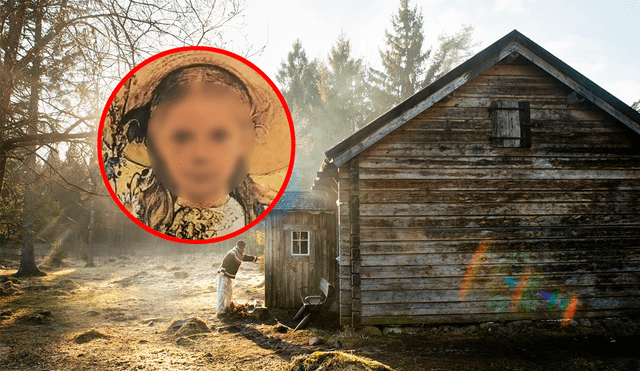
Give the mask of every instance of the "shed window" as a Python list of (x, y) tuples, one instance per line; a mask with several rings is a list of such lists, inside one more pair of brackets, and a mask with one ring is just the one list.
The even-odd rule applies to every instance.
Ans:
[(310, 246), (309, 245), (310, 241), (309, 236), (309, 231), (291, 231), (291, 248), (292, 246), (291, 255), (309, 255)]
[(492, 125), (491, 143), (493, 147), (531, 147), (530, 109), (529, 102), (509, 102), (493, 101), (490, 106)]

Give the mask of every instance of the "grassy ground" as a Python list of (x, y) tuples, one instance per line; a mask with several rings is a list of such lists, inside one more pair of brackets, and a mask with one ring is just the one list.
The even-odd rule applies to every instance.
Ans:
[[(216, 288), (215, 270), (223, 256), (218, 254), (186, 254), (160, 257), (99, 258), (97, 268), (84, 268), (82, 262), (71, 260), (65, 267), (47, 270), (48, 276), (3, 283), (7, 296), (0, 296), (0, 369), (5, 370), (259, 370), (380, 370), (389, 368), (399, 370), (550, 370), (640, 370), (636, 346), (640, 341), (640, 326), (637, 320), (594, 321), (591, 327), (560, 327), (556, 323), (520, 327), (506, 326), (487, 328), (445, 326), (416, 328), (413, 335), (378, 336), (350, 330), (340, 332), (329, 319), (306, 330), (294, 333), (288, 326), (295, 311), (273, 310), (268, 318), (259, 319), (251, 317), (220, 320), (215, 317)], [(260, 304), (264, 302), (264, 275), (257, 264), (244, 263), (234, 286), (234, 302)], [(194, 318), (189, 326), (171, 328), (173, 321)], [(323, 345), (309, 346), (309, 339), (316, 336), (324, 339)], [(333, 351), (339, 349), (341, 353), (309, 355), (315, 351)], [(7, 267), (0, 275), (13, 273), (16, 267)]]

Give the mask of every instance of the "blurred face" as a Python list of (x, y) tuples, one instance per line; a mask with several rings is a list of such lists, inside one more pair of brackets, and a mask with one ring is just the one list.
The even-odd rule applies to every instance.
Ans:
[[(240, 94), (226, 85), (200, 82), (186, 85), (184, 94), (179, 98), (159, 104), (153, 111), (149, 122), (148, 135), (158, 158), (154, 161), (161, 161), (163, 166), (154, 166), (154, 169), (162, 169), (166, 174), (159, 174), (160, 178), (167, 178), (171, 180), (171, 186), (169, 190), (182, 199), (185, 204), (200, 207), (218, 206), (226, 201), (226, 197), (236, 185), (232, 179), (242, 180), (247, 175), (243, 165), (254, 147), (255, 137), (249, 104), (242, 100)], [(236, 174), (239, 169), (243, 174)]]

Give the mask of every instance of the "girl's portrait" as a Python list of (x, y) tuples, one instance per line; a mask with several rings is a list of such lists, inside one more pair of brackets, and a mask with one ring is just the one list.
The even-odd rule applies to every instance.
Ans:
[(272, 85), (255, 70), (240, 60), (228, 55), (207, 49), (180, 51), (165, 55), (143, 66), (132, 75), (117, 92), (106, 114), (101, 140), (104, 175), (117, 198), (128, 212), (146, 226), (167, 236), (179, 239), (200, 240), (217, 238), (239, 230), (262, 214), (273, 201), (285, 182), (289, 168), (292, 164), (292, 135), (286, 109)]

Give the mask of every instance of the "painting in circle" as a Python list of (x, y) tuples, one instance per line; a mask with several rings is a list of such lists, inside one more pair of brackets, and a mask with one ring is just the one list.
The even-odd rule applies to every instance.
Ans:
[(295, 135), (291, 115), (281, 94), (273, 82), (257, 67), (242, 57), (220, 49), (204, 47), (186, 47), (167, 51), (145, 60), (124, 77), (112, 94), (103, 111), (98, 136), (98, 146), (102, 175), (109, 192), (121, 209), (137, 224), (151, 233), (172, 241), (191, 243), (211, 243), (234, 237), (255, 225), (272, 209), (284, 191), (291, 175), (295, 153)]

